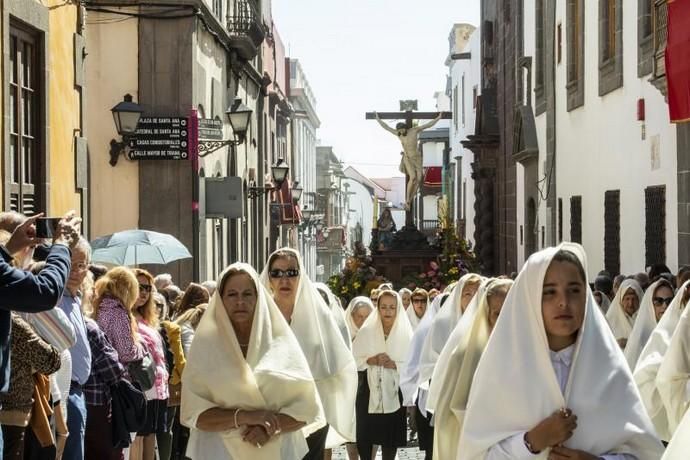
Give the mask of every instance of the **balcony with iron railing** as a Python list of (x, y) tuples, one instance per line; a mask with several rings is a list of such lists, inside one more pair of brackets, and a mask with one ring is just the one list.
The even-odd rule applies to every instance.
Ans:
[(253, 59), (258, 53), (261, 44), (266, 36), (259, 5), (257, 0), (233, 0), (231, 3), (233, 9), (229, 9), (226, 21), (228, 30), (230, 37), (230, 47), (236, 50), (239, 57), (248, 61)]
[(653, 74), (650, 82), (665, 96), (667, 95), (667, 85), (666, 74), (665, 57), (666, 43), (667, 45), (668, 5), (667, 0), (655, 0), (654, 5), (653, 23), (654, 47), (654, 63)]

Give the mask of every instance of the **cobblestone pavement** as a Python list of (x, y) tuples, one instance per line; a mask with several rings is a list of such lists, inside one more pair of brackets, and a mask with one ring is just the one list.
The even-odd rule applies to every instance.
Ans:
[[(416, 446), (412, 448), (404, 448), (398, 449), (398, 453), (395, 459), (402, 460), (424, 460), (424, 452), (419, 450)], [(334, 450), (332, 460), (348, 460), (348, 457), (345, 448), (342, 446)], [(382, 459), (380, 449), (376, 458), (377, 460)]]

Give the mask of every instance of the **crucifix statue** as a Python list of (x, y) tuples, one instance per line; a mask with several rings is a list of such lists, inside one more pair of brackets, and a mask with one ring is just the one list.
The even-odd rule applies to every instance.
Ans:
[[(401, 108), (405, 112), (389, 112), (385, 113), (371, 112), (366, 114), (366, 119), (376, 119), (382, 127), (396, 136), (400, 140), (403, 150), (402, 155), (401, 170), (407, 177), (405, 210), (410, 211), (411, 205), (417, 192), (423, 183), (423, 166), (422, 155), (418, 146), (419, 134), (424, 130), (432, 127), (441, 119), (450, 119), (453, 115), (448, 112), (413, 112), (409, 105), (409, 101), (401, 101)], [(394, 129), (381, 120), (399, 120), (404, 118), (405, 122), (399, 122)], [(414, 120), (432, 120), (426, 123), (416, 126), (412, 125)]]

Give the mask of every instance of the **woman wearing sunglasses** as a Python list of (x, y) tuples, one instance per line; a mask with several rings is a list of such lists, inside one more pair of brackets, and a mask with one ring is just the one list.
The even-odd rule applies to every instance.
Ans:
[(634, 371), (638, 360), (643, 349), (666, 310), (673, 300), (674, 296), (674, 292), (670, 283), (666, 280), (662, 278), (653, 283), (647, 290), (642, 299), (636, 320), (627, 342), (624, 353), (631, 370)]
[(130, 450), (130, 460), (153, 460), (155, 456), (156, 436), (165, 434), (168, 430), (167, 405), (169, 394), (168, 377), (169, 379), (168, 369), (163, 340), (158, 330), (159, 322), (158, 311), (152, 293), (154, 286), (154, 278), (149, 272), (141, 269), (133, 269), (139, 284), (139, 294), (133, 309), (133, 314), (137, 321), (138, 331), (142, 341), (150, 352), (154, 360), (156, 369), (154, 386), (145, 392), (147, 401), (146, 420), (142, 429), (138, 432)]
[(309, 453), (303, 458), (323, 460), (325, 447), (330, 448), (355, 439), (354, 414), (357, 386), (357, 370), (354, 359), (339, 330), (330, 310), (309, 278), (305, 275), (300, 256), (295, 250), (284, 248), (271, 254), (261, 276), (261, 281), (270, 291), (276, 304), (289, 324), (299, 343), (308, 363), (318, 390), (328, 425), (308, 436)]

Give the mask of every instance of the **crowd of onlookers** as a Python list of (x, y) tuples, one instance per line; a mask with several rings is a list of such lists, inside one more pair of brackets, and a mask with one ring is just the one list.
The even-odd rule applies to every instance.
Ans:
[(1, 450), (5, 459), (119, 459), (166, 460), (183, 458), (189, 433), (179, 420), (182, 374), (196, 328), (215, 288), (214, 283), (191, 284), (184, 290), (175, 285), (169, 273), (155, 277), (146, 270), (123, 267), (110, 268), (91, 263), (91, 246), (80, 234), (80, 219), (70, 212), (62, 218), (52, 241), (36, 239), (35, 217), (28, 218), (16, 212), (2, 212), (0, 217), (0, 423), (2, 427)]

